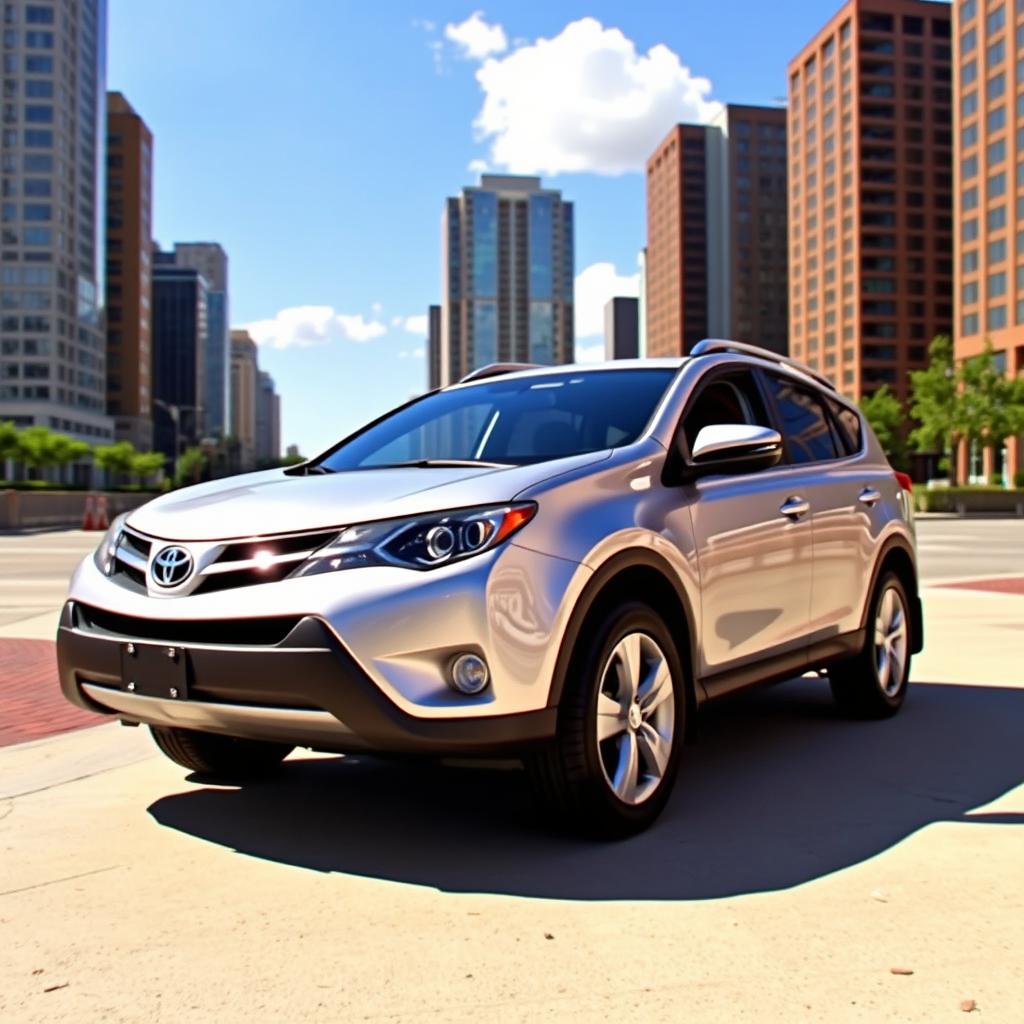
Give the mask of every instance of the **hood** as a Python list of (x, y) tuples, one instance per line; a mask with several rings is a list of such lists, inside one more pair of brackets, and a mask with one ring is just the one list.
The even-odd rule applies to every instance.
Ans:
[(280, 468), (187, 487), (158, 497), (130, 513), (127, 524), (149, 536), (176, 541), (224, 540), (234, 538), (309, 531), (472, 506), (495, 505), (513, 500), (519, 493), (546, 480), (607, 459), (611, 452), (606, 450), (526, 466), (374, 469), (308, 476), (290, 475)]

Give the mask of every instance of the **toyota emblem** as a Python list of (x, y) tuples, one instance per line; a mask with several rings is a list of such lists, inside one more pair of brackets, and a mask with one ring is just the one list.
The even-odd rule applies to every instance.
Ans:
[(160, 550), (154, 559), (151, 568), (151, 574), (155, 583), (163, 587), (174, 587), (180, 585), (193, 573), (193, 558), (190, 552), (181, 546), (169, 546)]

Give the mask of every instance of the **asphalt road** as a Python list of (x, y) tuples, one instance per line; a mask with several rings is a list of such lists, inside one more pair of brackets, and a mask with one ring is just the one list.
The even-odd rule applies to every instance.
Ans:
[(978, 578), (987, 576), (1024, 575), (1024, 519), (964, 519), (928, 517), (917, 521), (920, 577), (925, 582), (963, 578)]

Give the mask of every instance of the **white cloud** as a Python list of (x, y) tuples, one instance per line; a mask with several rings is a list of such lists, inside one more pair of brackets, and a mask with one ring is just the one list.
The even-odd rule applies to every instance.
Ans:
[(502, 25), (489, 24), (484, 21), (482, 11), (477, 11), (464, 21), (458, 24), (450, 23), (445, 27), (444, 36), (459, 47), (463, 56), (469, 59), (480, 60), (496, 53), (504, 52), (508, 47), (508, 41)]
[(467, 166), (467, 170), (473, 173), (486, 173), (488, 170), (488, 165), (486, 161), (482, 159), (476, 158), (471, 160)]
[[(618, 296), (637, 297), (639, 293), (639, 274), (619, 275), (613, 263), (600, 261), (587, 267), (576, 276), (574, 286), (575, 332), (576, 339), (603, 337), (604, 328), (604, 307), (609, 299)], [(577, 347), (577, 360), (580, 351)]]
[(399, 359), (413, 358), (414, 359), (425, 358), (425, 348), (421, 346), (418, 348), (410, 350), (402, 350), (397, 353)]
[(427, 313), (405, 317), (402, 322), (405, 330), (411, 334), (426, 335), (428, 331), (428, 318)]
[(367, 320), (362, 314), (348, 314), (340, 313), (330, 306), (310, 306), (288, 307), (280, 311), (272, 318), (252, 322), (243, 326), (258, 344), (275, 348), (299, 347), (323, 344), (333, 341), (342, 340), (365, 342), (386, 334), (387, 327), (376, 319)]
[(485, 98), (474, 125), (478, 138), (490, 141), (490, 163), (517, 173), (593, 172), (614, 175), (642, 169), (648, 156), (673, 124), (682, 121), (706, 122), (719, 107), (710, 101), (711, 81), (694, 75), (665, 44), (656, 44), (643, 55), (619, 29), (605, 27), (592, 17), (569, 23), (554, 39), (541, 38), (504, 56), (484, 58), (476, 76)]

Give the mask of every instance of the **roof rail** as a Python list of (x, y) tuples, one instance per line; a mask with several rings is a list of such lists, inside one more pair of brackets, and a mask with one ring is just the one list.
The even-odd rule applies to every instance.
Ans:
[(492, 363), (472, 371), (457, 382), (460, 384), (475, 381), (519, 371), (540, 368), (542, 364), (522, 363)]
[(785, 366), (811, 379), (833, 391), (837, 391), (836, 384), (826, 376), (798, 361), (770, 350), (757, 346), (725, 339), (715, 339), (705, 338), (691, 348), (690, 356), (697, 356), (731, 352), (756, 357)]

